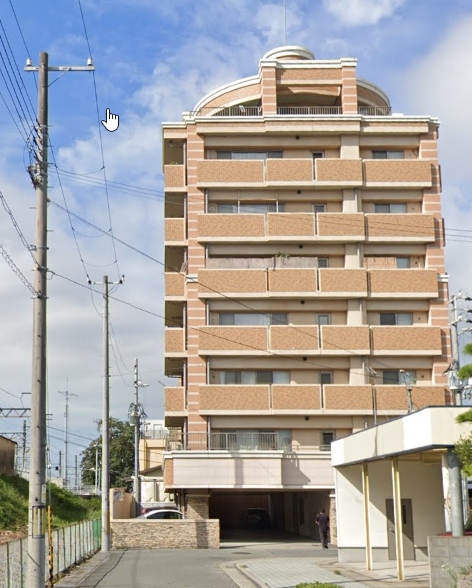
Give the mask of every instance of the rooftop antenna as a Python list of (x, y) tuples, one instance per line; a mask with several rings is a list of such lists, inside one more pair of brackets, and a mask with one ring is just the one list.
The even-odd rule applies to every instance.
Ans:
[(284, 12), (284, 44), (286, 47), (287, 43), (287, 31), (286, 12), (286, 0), (284, 0), (283, 4)]

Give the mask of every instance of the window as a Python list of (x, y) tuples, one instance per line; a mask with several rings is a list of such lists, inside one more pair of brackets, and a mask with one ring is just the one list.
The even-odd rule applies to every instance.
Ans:
[(375, 213), (390, 214), (403, 214), (407, 212), (407, 206), (405, 203), (385, 204), (375, 204)]
[(219, 203), (216, 205), (217, 213), (224, 214), (263, 214), (280, 212), (284, 212), (284, 204), (270, 203), (239, 203)]
[(331, 449), (331, 445), (335, 438), (334, 436), (334, 432), (328, 431), (321, 433), (321, 445), (320, 449), (323, 451), (330, 451)]
[(326, 211), (326, 204), (313, 204), (313, 211), (315, 215), (319, 213), (325, 213)]
[(318, 326), (329, 325), (330, 325), (331, 319), (331, 315), (329, 314), (318, 314), (317, 317), (317, 322)]
[(322, 386), (328, 384), (332, 384), (333, 377), (332, 372), (320, 372), (319, 376), (320, 378), (320, 383)]
[(411, 325), (413, 324), (413, 317), (412, 313), (380, 313), (380, 325), (396, 325), (400, 326)]
[(318, 264), (318, 268), (328, 268), (329, 266), (329, 262), (328, 258), (318, 258), (317, 262)]
[(412, 384), (416, 383), (416, 371), (390, 370), (384, 370), (382, 378), (382, 384), (387, 385)]
[(253, 385), (288, 384), (290, 383), (290, 372), (286, 371), (219, 371), (219, 385)]
[(312, 152), (313, 160), (321, 158), (324, 158), (324, 152), (320, 151)]
[(403, 159), (404, 157), (404, 152), (401, 150), (390, 151), (382, 150), (376, 150), (372, 151), (372, 158), (375, 159)]
[(397, 268), (402, 269), (409, 269), (410, 267), (410, 258), (408, 257), (397, 257), (396, 260), (396, 264)]
[(268, 158), (283, 158), (283, 151), (272, 151), (250, 152), (221, 151), (217, 151), (217, 159), (244, 160), (264, 160)]
[(288, 313), (269, 313), (265, 314), (259, 313), (219, 313), (219, 325), (238, 326), (266, 326), (274, 324), (277, 325), (288, 325)]

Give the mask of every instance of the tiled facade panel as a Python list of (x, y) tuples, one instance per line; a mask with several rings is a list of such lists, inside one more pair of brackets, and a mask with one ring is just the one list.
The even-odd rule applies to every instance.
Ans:
[(268, 270), (269, 286), (270, 292), (277, 292), (281, 293), (285, 292), (289, 293), (300, 292), (314, 292), (316, 289), (316, 270), (304, 269), (278, 269), (274, 271)]
[(406, 386), (386, 386), (374, 386), (375, 397), (377, 410), (408, 410), (408, 400)]
[(225, 93), (223, 100), (221, 97), (217, 97), (209, 101), (205, 104), (205, 108), (214, 107), (222, 107), (226, 104), (231, 103), (238, 100), (244, 101), (244, 99), (255, 97), (260, 95), (261, 91), (260, 84), (259, 82), (254, 82), (254, 84), (244, 86), (244, 87), (231, 90)]
[(417, 326), (394, 326), (390, 327), (386, 326), (371, 327), (372, 335), (372, 343), (374, 352), (383, 350), (412, 351), (428, 350), (437, 355), (442, 353), (441, 329), (438, 327), (427, 326), (423, 327)]
[(186, 183), (185, 178), (185, 165), (164, 165), (164, 184), (166, 189), (171, 188), (180, 188), (185, 187)]
[(446, 400), (446, 391), (445, 387), (438, 386), (434, 387), (420, 386), (415, 386), (412, 390), (412, 402), (419, 408), (423, 408), (429, 406), (435, 406), (444, 405)]
[(367, 271), (363, 269), (319, 269), (320, 289), (323, 292), (351, 292), (367, 293)]
[(347, 213), (322, 213), (317, 215), (317, 234), (322, 237), (335, 236), (359, 236), (359, 240), (363, 241), (365, 237), (365, 232), (364, 213), (358, 213), (351, 214)]
[(172, 241), (183, 241), (186, 239), (185, 230), (185, 218), (166, 218), (165, 221), (165, 241), (171, 242)]
[(356, 71), (355, 67), (343, 66), (342, 71), (342, 106), (343, 114), (357, 114), (358, 109), (357, 104), (358, 100), (357, 95), (357, 88)]
[(265, 233), (264, 220), (264, 216), (260, 214), (244, 214), (239, 215), (231, 214), (204, 214), (198, 216), (198, 231), (199, 237), (264, 237)]
[(269, 386), (200, 386), (200, 407), (201, 411), (236, 410), (248, 411), (255, 410), (269, 410)]
[(174, 482), (174, 475), (173, 460), (171, 459), (166, 459), (165, 461), (164, 474), (164, 484), (166, 488), (169, 488), (173, 486)]
[(257, 270), (246, 269), (242, 270), (200, 270), (199, 275), (199, 290), (201, 294), (206, 293), (224, 292), (225, 293), (263, 293), (267, 292), (267, 280), (266, 271), (262, 270)]
[(184, 329), (180, 328), (166, 328), (165, 333), (165, 349), (166, 353), (170, 353), (183, 352), (185, 348), (185, 333)]
[(175, 272), (165, 272), (165, 297), (182, 297), (186, 295), (185, 279), (185, 275)]
[(197, 161), (197, 184), (202, 186), (206, 185), (226, 183), (228, 184), (235, 183), (262, 183), (264, 180), (264, 165), (263, 161), (255, 160), (203, 160)]
[(364, 101), (372, 105), (384, 107), (388, 106), (387, 102), (384, 100), (377, 94), (370, 90), (358, 85), (357, 88), (357, 95), (360, 101)]
[(369, 269), (369, 284), (371, 293), (412, 293), (417, 292), (434, 293), (438, 291), (437, 272), (432, 270), (419, 270), (411, 269), (405, 270), (397, 269), (393, 270), (385, 269)]
[(339, 352), (354, 350), (365, 350), (369, 353), (370, 345), (369, 326), (321, 326), (321, 345), (323, 350), (333, 350)]
[(349, 386), (323, 385), (324, 403), (325, 410), (340, 410), (344, 409), (359, 410), (372, 408), (372, 387), (367, 385), (365, 386)]
[(276, 70), (272, 67), (261, 67), (261, 74), (262, 108), (264, 115), (276, 114), (277, 110), (276, 81)]
[(318, 327), (314, 326), (298, 326), (294, 327), (288, 326), (270, 326), (270, 350), (313, 350), (318, 349)]
[(293, 68), (289, 69), (281, 68), (277, 68), (276, 73), (276, 80), (282, 82), (297, 80), (332, 81), (337, 81), (341, 82), (342, 76), (342, 72), (341, 68), (323, 68), (311, 69)]
[(272, 399), (272, 404), (271, 409), (276, 410), (316, 410), (321, 408), (321, 387), (318, 385), (272, 385), (271, 389)]
[(185, 411), (185, 391), (184, 387), (165, 387), (165, 412), (180, 412)]
[(431, 185), (432, 180), (431, 169), (431, 162), (419, 160), (364, 160), (364, 179), (366, 183), (418, 183)]
[(315, 219), (313, 214), (309, 213), (269, 213), (267, 216), (267, 231), (269, 236), (314, 236), (315, 232)]
[(201, 326), (199, 336), (199, 350), (240, 350), (246, 353), (251, 353), (257, 351), (267, 351), (268, 345), (268, 336), (267, 327), (263, 327), (247, 326), (243, 327), (231, 326)]
[(313, 164), (312, 160), (307, 158), (303, 159), (290, 159), (267, 159), (266, 164), (266, 176), (265, 178), (267, 182), (309, 182), (313, 180)]
[(368, 239), (379, 237), (388, 237), (397, 240), (414, 238), (423, 241), (435, 241), (435, 225), (433, 216), (426, 214), (366, 214), (367, 235)]
[(353, 182), (357, 185), (362, 185), (363, 179), (362, 160), (324, 159), (324, 158), (315, 160), (316, 170), (316, 180), (320, 182)]

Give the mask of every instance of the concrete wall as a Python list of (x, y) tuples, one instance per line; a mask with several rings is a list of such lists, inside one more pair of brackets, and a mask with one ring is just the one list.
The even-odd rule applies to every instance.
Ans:
[(436, 537), (428, 537), (428, 548), (430, 556), (430, 581), (431, 588), (451, 588), (455, 583), (455, 575), (457, 578), (457, 586), (461, 587), (460, 572), (461, 568), (467, 568), (471, 565), (472, 557), (472, 536), (456, 537)]
[[(444, 515), (441, 470), (441, 464), (426, 464), (420, 461), (399, 461), (401, 495), (403, 499), (412, 499), (413, 523), (413, 534), (416, 560), (427, 558), (427, 537), (444, 531)], [(363, 495), (362, 490), (361, 465), (339, 468), (336, 475), (336, 482), (338, 537), (338, 545), (340, 561), (363, 561), (365, 557), (365, 537)], [(386, 514), (386, 499), (393, 498), (391, 467), (390, 459), (369, 463), (370, 497), (370, 528), (374, 561), (384, 561), (388, 559), (388, 536)]]
[(121, 489), (110, 489), (110, 515), (111, 519), (128, 519), (135, 516), (135, 503), (134, 496)]
[(153, 520), (132, 519), (128, 520), (112, 520), (111, 525), (111, 540), (113, 549), (132, 549), (203, 548), (219, 549), (219, 520)]

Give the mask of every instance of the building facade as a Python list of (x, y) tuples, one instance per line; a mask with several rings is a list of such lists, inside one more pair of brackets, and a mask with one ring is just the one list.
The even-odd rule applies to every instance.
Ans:
[(444, 236), (440, 202), (441, 186), (437, 152), (438, 120), (427, 116), (393, 115), (388, 97), (375, 85), (356, 76), (356, 59), (317, 60), (307, 48), (283, 46), (264, 55), (257, 75), (230, 83), (211, 92), (178, 122), (163, 124), (163, 151), (165, 186), (165, 375), (176, 377), (176, 385), (165, 389), (165, 424), (173, 433), (164, 458), (164, 484), (191, 516), (219, 518), (224, 529), (246, 525), (248, 508), (266, 509), (274, 528), (312, 536), (314, 514), (320, 507), (330, 508), (334, 519), (334, 478), (330, 455), (330, 442), (419, 407), (451, 403), (444, 373), (450, 362), (447, 277), (444, 266)]

